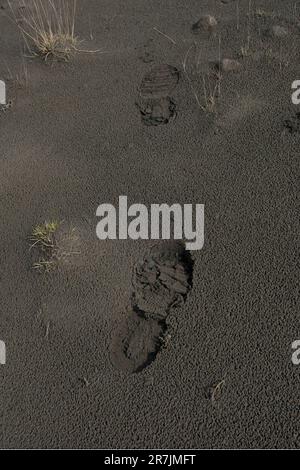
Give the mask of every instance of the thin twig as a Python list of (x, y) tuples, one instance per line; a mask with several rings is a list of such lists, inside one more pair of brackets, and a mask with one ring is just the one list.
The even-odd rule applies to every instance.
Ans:
[(239, 31), (240, 25), (240, 13), (239, 4), (239, 0), (237, 0), (236, 10), (237, 20), (237, 31)]
[(45, 340), (46, 339), (47, 339), (49, 335), (50, 325), (50, 321), (49, 321), (46, 326)]
[(225, 384), (225, 379), (224, 379), (218, 383), (215, 385), (214, 385), (211, 398), (211, 400), (214, 404), (220, 397), (220, 396), (222, 389)]
[(153, 27), (154, 30), (163, 36), (170, 41), (175, 45), (177, 45), (176, 41), (169, 36), (158, 29), (159, 28)]
[(189, 49), (188, 49), (186, 53), (182, 64), (183, 66), (183, 70), (192, 91), (199, 107), (199, 108), (205, 112), (205, 109), (201, 104), (199, 100), (198, 96), (194, 87), (191, 79), (187, 71), (187, 60), (190, 52), (194, 45), (191, 45)]
[(221, 94), (221, 36), (219, 36), (218, 52), (219, 54), (218, 61), (219, 59), (219, 65), (218, 82), (218, 95), (220, 98)]

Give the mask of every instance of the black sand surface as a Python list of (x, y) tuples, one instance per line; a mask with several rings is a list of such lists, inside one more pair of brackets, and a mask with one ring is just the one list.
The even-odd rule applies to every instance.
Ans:
[[(293, 0), (253, 0), (251, 16), (251, 50), (245, 58), (239, 55), (247, 37), (247, 1), (240, 0), (238, 25), (236, 1), (162, 0), (79, 0), (77, 30), (87, 49), (104, 49), (106, 54), (79, 53), (68, 63), (44, 63), (38, 59), (25, 58), (29, 78), (28, 86), (19, 86), (15, 78), (21, 64), (20, 39), (15, 25), (7, 19), (8, 8), (0, 9), (0, 79), (7, 79), (10, 108), (0, 113), (0, 337), (7, 346), (7, 364), (0, 367), (0, 448), (157, 448), (300, 447), (299, 414), (300, 398), (299, 371), (291, 362), (291, 343), (299, 337), (299, 290), (297, 266), (299, 159), (300, 126), (296, 117), (297, 107), (291, 103), (291, 83), (299, 78), (300, 6)], [(150, 241), (99, 241), (96, 237), (96, 208), (103, 202), (118, 204), (118, 195), (127, 195), (130, 203), (205, 203), (205, 247), (192, 254), (192, 272), (185, 279), (184, 299), (177, 308), (171, 308), (159, 329), (156, 318), (140, 319), (137, 305), (132, 315), (133, 276), (138, 262), (143, 264), (154, 244)], [(28, 239), (34, 225), (54, 218), (76, 228), (78, 254), (48, 274), (33, 271)], [(240, 61), (239, 70), (222, 73), (221, 92), (214, 114), (199, 109), (193, 91), (203, 100), (203, 86), (196, 73), (196, 46), (200, 74), (209, 72), (215, 81), (219, 34), (221, 34), (221, 57)], [(164, 64), (178, 69), (180, 80), (153, 98), (140, 96), (140, 87), (151, 68)], [(136, 373), (122, 363), (117, 337), (122, 333), (134, 354), (142, 347), (153, 349), (153, 362)], [(204, 13), (214, 15), (219, 23), (214, 31), (191, 29)], [(148, 320), (146, 338), (129, 338), (128, 325)], [(191, 265), (171, 261), (170, 266), (181, 276)], [(156, 355), (157, 339), (167, 329), (162, 349)], [(274, 35), (273, 26), (285, 27), (287, 35)], [(182, 66), (187, 50), (188, 80)]]

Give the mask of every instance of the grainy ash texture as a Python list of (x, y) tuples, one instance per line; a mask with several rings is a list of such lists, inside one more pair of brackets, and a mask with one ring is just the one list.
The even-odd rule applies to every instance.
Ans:
[[(6, 19), (7, 9), (3, 0), (0, 15), (0, 78), (7, 78), (12, 107), (0, 115), (0, 236), (0, 337), (7, 344), (7, 365), (0, 367), (0, 447), (5, 448), (68, 448), (277, 447), (292, 448), (300, 446), (299, 415), (300, 396), (299, 369), (291, 364), (291, 342), (299, 338), (299, 316), (297, 262), (299, 160), (299, 123), (296, 117), (297, 107), (291, 104), (291, 83), (299, 77), (300, 7), (294, 12), (295, 0), (252, 1), (251, 54), (241, 59), (238, 54), (246, 40), (248, 1), (240, 0), (240, 26), (238, 30), (236, 1), (163, 0), (83, 0), (79, 1), (77, 33), (88, 40), (82, 48), (107, 50), (107, 54), (79, 54), (69, 63), (46, 64), (26, 58), (30, 84), (20, 88), (9, 78), (5, 63), (14, 77), (20, 65), (20, 39), (15, 25)], [(129, 202), (156, 203), (205, 203), (205, 247), (193, 255), (192, 287), (179, 307), (172, 309), (167, 318), (168, 341), (150, 365), (137, 374), (119, 369), (113, 361), (112, 345), (130, 309), (133, 292), (132, 279), (135, 266), (150, 254), (152, 243), (143, 241), (98, 241), (95, 234), (97, 206), (105, 201), (117, 205), (119, 195), (128, 195)], [(31, 269), (32, 258), (27, 239), (34, 225), (47, 219), (60, 219), (77, 228), (79, 254), (53, 272), (44, 276)], [(221, 57), (240, 61), (241, 67), (224, 74), (216, 116), (200, 110), (182, 69), (183, 57), (196, 40), (201, 53), (197, 60), (200, 76), (218, 62), (218, 39), (221, 32)], [(173, 88), (162, 96), (141, 96), (139, 90), (150, 69), (164, 63), (179, 70), (179, 81), (168, 78)], [(191, 80), (203, 101), (202, 81), (195, 73), (195, 51), (191, 49), (187, 62)], [(218, 20), (217, 31), (199, 31), (193, 26), (204, 14), (211, 14)], [(221, 392), (206, 394), (212, 385), (222, 382)], [(156, 27), (173, 39), (176, 45), (152, 28)], [(259, 7), (265, 13), (253, 15)], [(284, 33), (273, 25), (288, 29)]]

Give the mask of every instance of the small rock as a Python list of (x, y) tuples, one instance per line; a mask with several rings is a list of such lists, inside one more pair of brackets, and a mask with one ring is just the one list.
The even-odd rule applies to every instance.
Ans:
[(284, 27), (277, 25), (272, 27), (272, 33), (275, 37), (282, 38), (283, 38), (289, 35), (289, 30)]
[(192, 27), (192, 29), (195, 34), (199, 33), (202, 31), (211, 31), (216, 28), (217, 24), (217, 20), (213, 16), (209, 15), (203, 15)]
[(233, 72), (239, 70), (241, 67), (241, 63), (236, 60), (226, 58), (222, 60), (220, 66), (221, 71), (226, 73), (227, 72)]

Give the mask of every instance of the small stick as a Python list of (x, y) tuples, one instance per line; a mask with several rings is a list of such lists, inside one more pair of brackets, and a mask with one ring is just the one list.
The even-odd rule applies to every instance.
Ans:
[(91, 20), (91, 16), (89, 13), (89, 22), (90, 38), (92, 40), (94, 40), (93, 32), (92, 31)]
[(251, 32), (251, 18), (252, 4), (252, 0), (249, 0), (249, 4), (248, 19), (248, 26), (247, 28), (248, 32), (247, 43), (247, 47), (248, 51), (250, 50)]
[(221, 36), (219, 36), (219, 50), (218, 48), (219, 54), (219, 66), (218, 83), (218, 95), (220, 98), (221, 94)]
[(46, 328), (45, 339), (47, 339), (49, 335), (50, 326), (50, 322), (48, 322)]
[(205, 109), (201, 104), (199, 100), (198, 96), (194, 87), (191, 79), (189, 76), (186, 68), (187, 62), (188, 57), (191, 50), (194, 46), (195, 45), (191, 45), (189, 49), (188, 49), (186, 53), (182, 64), (183, 66), (183, 70), (189, 83), (191, 89), (193, 93), (197, 103), (200, 109), (205, 112)]
[(209, 104), (208, 101), (207, 95), (206, 82), (205, 77), (204, 75), (202, 76), (203, 86), (204, 98), (207, 109)]
[(174, 40), (169, 36), (158, 29), (159, 28), (153, 27), (154, 30), (163, 36), (170, 41), (175, 45), (177, 45), (176, 41)]
[(225, 384), (225, 379), (224, 379), (217, 384), (214, 387), (211, 399), (213, 403), (218, 400), (219, 397), (223, 387)]
[(86, 377), (83, 377), (82, 379), (86, 387), (87, 385), (87, 388), (90, 384), (90, 383)]
[(282, 71), (282, 42), (280, 45), (280, 71)]

